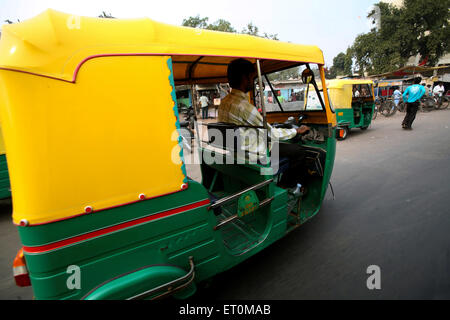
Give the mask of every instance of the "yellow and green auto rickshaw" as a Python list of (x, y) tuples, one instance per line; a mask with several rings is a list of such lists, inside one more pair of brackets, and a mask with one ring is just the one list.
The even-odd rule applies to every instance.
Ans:
[(365, 130), (369, 127), (371, 123), (375, 105), (375, 101), (373, 89), (373, 81), (369, 80), (351, 79), (338, 79), (336, 80), (328, 80), (327, 85), (330, 98), (335, 109), (338, 127), (341, 129), (342, 134), (338, 134), (338, 140), (343, 140), (347, 138), (349, 133), (352, 128), (360, 128), (361, 130)]
[[(262, 83), (281, 70), (294, 67), (318, 92), (318, 85), (324, 85), (324, 56), (319, 48), (269, 40), (256, 37), (167, 25), (146, 19), (129, 20), (85, 18), (48, 10), (35, 18), (3, 27), (0, 45), (0, 108), (13, 196), (13, 218), (23, 246), (14, 260), (13, 269), (17, 285), (31, 285), (36, 299), (155, 299), (171, 295), (180, 298), (191, 296), (199, 283), (242, 262), (284, 236), (317, 214), (327, 191), (334, 162), (336, 142), (336, 116), (330, 108), (327, 93), (320, 98), (320, 107), (313, 110), (291, 107), (288, 112), (280, 102), (280, 110), (267, 113), (261, 100), (265, 123), (284, 125), (308, 124), (313, 133), (291, 143), (302, 144), (307, 152), (305, 167), (309, 175), (306, 194), (283, 189), (278, 183), (285, 167), (282, 158), (275, 169), (272, 162), (242, 163), (217, 161), (200, 163), (201, 181), (195, 181), (188, 176), (179, 132), (180, 124), (174, 86), (227, 82), (227, 66), (235, 58), (245, 58), (259, 69), (249, 99), (253, 104), (262, 93)], [(208, 133), (223, 124), (204, 126), (196, 122), (196, 153), (229, 160), (231, 154), (200, 133)]]

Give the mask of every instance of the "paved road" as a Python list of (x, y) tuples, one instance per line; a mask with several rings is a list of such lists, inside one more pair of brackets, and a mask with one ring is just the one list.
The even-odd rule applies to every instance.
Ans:
[[(336, 159), (332, 180), (336, 196), (334, 202), (328, 194), (319, 214), (305, 225), (246, 262), (216, 278), (209, 289), (201, 291), (197, 298), (227, 299), (450, 299), (450, 110), (418, 114), (413, 131), (402, 131), (401, 124), (403, 114), (398, 114), (389, 119), (379, 116), (367, 131), (354, 130), (347, 140), (338, 143)], [(381, 291), (371, 291), (367, 289), (366, 282), (369, 276), (366, 272), (369, 265), (378, 265), (381, 269)]]
[[(403, 131), (400, 125), (403, 114), (398, 114), (388, 119), (379, 116), (367, 131), (354, 130), (346, 141), (338, 142), (336, 160), (332, 180), (336, 195), (336, 201), (328, 194), (321, 211), (314, 219), (262, 252), (235, 268), (216, 277), (208, 289), (201, 289), (194, 299), (428, 299), (450, 298), (450, 109), (428, 113), (419, 113), (412, 131)], [(0, 299), (29, 299), (33, 295), (29, 288), (16, 288), (11, 276), (11, 264), (17, 250), (20, 246), (17, 233), (10, 222), (11, 207), (9, 201), (2, 201), (0, 207)], [(366, 268), (371, 265), (378, 265), (381, 269), (381, 291), (371, 291), (366, 288)], [(193, 167), (188, 167), (189, 175), (197, 176)]]

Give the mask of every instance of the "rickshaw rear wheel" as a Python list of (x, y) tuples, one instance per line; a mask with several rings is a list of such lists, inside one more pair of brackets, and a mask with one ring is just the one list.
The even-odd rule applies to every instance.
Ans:
[(346, 139), (348, 136), (350, 129), (347, 127), (342, 127), (343, 131), (343, 136), (341, 137), (337, 137), (337, 140), (341, 141)]
[(368, 129), (368, 126), (364, 126), (360, 128), (360, 129), (364, 131)]

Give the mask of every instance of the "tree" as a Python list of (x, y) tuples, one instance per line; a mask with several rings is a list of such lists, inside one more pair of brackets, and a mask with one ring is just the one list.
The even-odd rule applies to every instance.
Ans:
[(255, 36), (259, 36), (259, 28), (256, 26), (251, 22), (250, 23), (249, 22), (245, 28), (240, 32), (243, 34), (247, 34)]
[(324, 71), (326, 79), (335, 79), (337, 76), (336, 68), (333, 66), (329, 68), (324, 68)]
[(103, 11), (101, 15), (97, 16), (100, 18), (108, 18), (115, 19), (115, 17), (110, 14), (112, 13), (106, 14), (105, 11)]
[(330, 68), (325, 71), (325, 75), (327, 79), (333, 79), (337, 77), (338, 76), (348, 76), (352, 75), (353, 57), (353, 53), (351, 48), (348, 48), (346, 52), (342, 52), (337, 55), (333, 60), (333, 64), (331, 68)]
[[(201, 17), (198, 15), (194, 17), (192, 16), (186, 19), (183, 19), (182, 26), (211, 30), (218, 31), (234, 33), (238, 33), (236, 29), (232, 27), (231, 23), (229, 21), (222, 19), (217, 20), (213, 23), (209, 23), (209, 17)], [(247, 34), (274, 40), (279, 40), (276, 34), (269, 34), (264, 32), (261, 36), (259, 32), (259, 28), (250, 21), (244, 29), (239, 33), (243, 34)]]
[(450, 14), (448, 10), (450, 6), (450, 0), (435, 1), (431, 0), (404, 0), (404, 6), (399, 8), (383, 2), (376, 4), (376, 10), (371, 11), (368, 16), (375, 23), (378, 13), (380, 18), (378, 28), (374, 28), (368, 33), (357, 36), (350, 50), (361, 75), (365, 72), (373, 74), (391, 71), (404, 66), (410, 57), (420, 54), (422, 58), (426, 58), (428, 64), (433, 65), (448, 51), (450, 34), (449, 24)]
[[(13, 24), (14, 22), (9, 19), (7, 19), (5, 20), (3, 21), (9, 24)], [(18, 20), (17, 18), (17, 22), (20, 22), (19, 18)]]
[(260, 35), (259, 32), (259, 28), (256, 26), (251, 22), (247, 24), (247, 25), (241, 32), (241, 34), (249, 34), (249, 35), (261, 37), (273, 40), (279, 40), (277, 36), (277, 34), (268, 34), (264, 32), (263, 35)]
[(202, 18), (198, 15), (194, 17), (192, 17), (192, 16), (186, 19), (183, 19), (182, 26), (192, 27), (194, 28), (207, 29), (208, 25), (208, 21), (209, 19), (208, 17)]
[(419, 53), (424, 58), (428, 58), (428, 64), (433, 65), (449, 50), (450, 28), (449, 29), (450, 10), (450, 0), (442, 0), (438, 1), (426, 0), (405, 0), (405, 5), (401, 21), (403, 26), (410, 28), (408, 33), (410, 36), (403, 51), (403, 56), (413, 56)]
[(292, 68), (285, 70), (273, 73), (268, 75), (269, 80), (272, 81), (280, 81), (294, 79), (299, 79), (300, 77), (300, 67), (294, 67), (296, 68)]
[(217, 31), (228, 32), (232, 33), (236, 33), (236, 31), (231, 25), (231, 23), (225, 20), (221, 19), (218, 20), (212, 24), (208, 25), (207, 29)]
[(347, 75), (351, 75), (352, 71), (352, 59), (351, 55), (347, 54), (348, 53), (340, 52), (333, 60), (333, 66), (336, 73), (336, 75), (344, 76)]

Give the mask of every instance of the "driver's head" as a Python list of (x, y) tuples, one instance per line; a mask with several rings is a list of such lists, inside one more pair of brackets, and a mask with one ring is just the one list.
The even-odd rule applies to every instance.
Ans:
[(249, 91), (252, 87), (252, 77), (255, 72), (255, 68), (253, 64), (249, 61), (241, 58), (234, 60), (229, 64), (227, 72), (228, 80), (231, 88), (240, 90), (245, 93)]
[(422, 78), (420, 77), (418, 77), (414, 79), (414, 84), (420, 84), (422, 80)]

